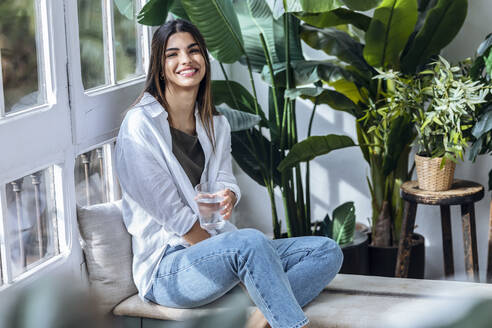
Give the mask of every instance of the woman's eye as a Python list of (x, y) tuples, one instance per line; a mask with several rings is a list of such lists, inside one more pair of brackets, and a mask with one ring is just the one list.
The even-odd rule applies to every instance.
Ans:
[(166, 57), (168, 58), (174, 56), (176, 56), (176, 53), (169, 53), (171, 54), (167, 54)]
[(200, 52), (199, 49), (191, 49), (190, 51), (191, 53), (195, 53)]

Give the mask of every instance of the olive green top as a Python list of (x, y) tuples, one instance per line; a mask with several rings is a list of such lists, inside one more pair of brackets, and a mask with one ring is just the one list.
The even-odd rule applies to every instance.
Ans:
[(195, 186), (200, 183), (201, 176), (204, 168), (205, 160), (205, 156), (202, 148), (197, 136), (188, 134), (172, 127), (170, 128), (172, 139), (172, 150), (175, 156), (186, 173), (193, 186)]

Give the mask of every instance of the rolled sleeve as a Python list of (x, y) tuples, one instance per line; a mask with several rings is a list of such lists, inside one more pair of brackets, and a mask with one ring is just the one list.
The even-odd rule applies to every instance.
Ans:
[(180, 236), (185, 235), (191, 228), (198, 218), (189, 206), (184, 203), (172, 178), (166, 163), (161, 158), (157, 149), (150, 144), (146, 144), (141, 140), (136, 140), (125, 137), (118, 138), (115, 156), (115, 166), (122, 190), (145, 211), (151, 215), (153, 219), (163, 226), (166, 231), (174, 233)]

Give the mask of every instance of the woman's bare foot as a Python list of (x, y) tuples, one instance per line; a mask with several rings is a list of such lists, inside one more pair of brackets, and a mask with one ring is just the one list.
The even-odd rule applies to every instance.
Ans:
[(248, 319), (246, 323), (245, 328), (270, 328), (270, 326), (262, 313), (259, 309), (256, 309)]

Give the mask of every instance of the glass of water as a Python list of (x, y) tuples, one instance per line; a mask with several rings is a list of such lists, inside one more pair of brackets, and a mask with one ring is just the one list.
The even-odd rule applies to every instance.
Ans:
[(225, 199), (221, 194), (225, 189), (224, 184), (216, 182), (204, 182), (195, 186), (196, 196), (196, 202), (197, 202), (200, 214), (200, 226), (205, 229), (219, 229), (223, 227), (225, 223), (224, 219), (220, 213), (222, 209), (220, 203)]

